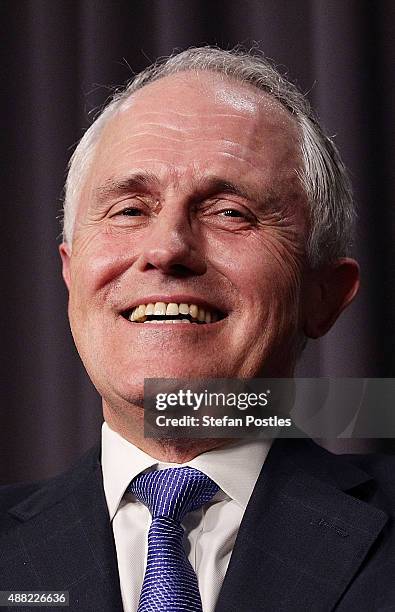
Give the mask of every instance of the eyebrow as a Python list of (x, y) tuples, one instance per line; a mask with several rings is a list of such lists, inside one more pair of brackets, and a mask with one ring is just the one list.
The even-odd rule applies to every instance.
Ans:
[(258, 192), (257, 189), (251, 188), (245, 185), (226, 180), (216, 176), (209, 176), (201, 181), (195, 192), (194, 198), (196, 198), (223, 193), (240, 197), (247, 200), (256, 202), (258, 204), (267, 204), (267, 202), (278, 198), (278, 194), (272, 189), (266, 189), (262, 188), (262, 193)]
[(147, 193), (151, 192), (153, 187), (159, 190), (159, 179), (154, 174), (147, 172), (140, 172), (116, 179), (117, 178), (112, 178), (108, 179), (96, 189), (96, 195), (99, 203), (105, 203), (109, 198), (131, 193), (131, 192), (136, 191), (143, 193)]
[[(272, 188), (264, 187), (258, 191), (245, 185), (238, 184), (214, 175), (206, 177), (199, 181), (193, 191), (192, 200), (196, 201), (202, 198), (217, 195), (215, 194), (224, 193), (237, 196), (250, 201), (254, 201), (259, 206), (266, 207), (272, 205), (280, 199), (281, 197), (278, 191)], [(96, 189), (96, 195), (99, 203), (106, 203), (108, 199), (128, 194), (135, 191), (142, 193), (152, 193), (153, 190), (159, 191), (160, 187), (160, 180), (155, 174), (148, 172), (137, 172), (125, 177), (115, 178), (111, 178), (106, 181)]]

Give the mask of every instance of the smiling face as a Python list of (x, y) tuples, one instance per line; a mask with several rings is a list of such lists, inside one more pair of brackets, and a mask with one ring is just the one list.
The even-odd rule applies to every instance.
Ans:
[(73, 336), (85, 367), (108, 407), (124, 408), (140, 402), (144, 377), (222, 377), (291, 376), (301, 325), (301, 298), (307, 228), (307, 202), (296, 173), (302, 169), (297, 128), (290, 114), (269, 95), (214, 74), (185, 72), (158, 80), (135, 93), (125, 108), (108, 122), (99, 140), (92, 166), (79, 199), (71, 254), (66, 244), (61, 247), (66, 281), (70, 290), (69, 313)]

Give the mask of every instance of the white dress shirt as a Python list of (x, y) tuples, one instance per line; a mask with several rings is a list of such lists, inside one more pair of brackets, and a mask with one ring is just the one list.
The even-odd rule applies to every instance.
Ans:
[[(212, 500), (201, 508), (186, 515), (182, 523), (185, 531), (184, 546), (190, 562), (197, 575), (204, 612), (213, 612), (228, 565), (242, 517), (271, 444), (271, 440), (242, 440), (222, 448), (203, 453), (183, 465), (197, 468), (211, 478), (221, 488)], [(104, 423), (102, 429), (102, 465), (105, 495), (115, 540), (123, 606), (125, 612), (136, 612), (144, 576), (147, 556), (147, 541), (151, 518), (148, 508), (131, 494), (125, 494), (125, 490), (133, 478), (145, 470), (172, 467), (181, 467), (181, 464), (159, 462), (126, 440)]]

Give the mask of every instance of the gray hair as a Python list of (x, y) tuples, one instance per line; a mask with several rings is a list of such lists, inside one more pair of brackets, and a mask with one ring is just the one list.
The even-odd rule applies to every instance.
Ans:
[(256, 52), (244, 52), (237, 49), (228, 51), (213, 47), (205, 46), (189, 49), (161, 60), (139, 73), (121, 90), (116, 91), (103, 110), (82, 137), (71, 158), (65, 189), (63, 235), (65, 241), (71, 245), (76, 206), (81, 189), (93, 159), (96, 145), (106, 124), (117, 112), (121, 111), (132, 94), (146, 85), (169, 75), (185, 71), (208, 71), (215, 72), (243, 83), (250, 84), (274, 97), (290, 112), (300, 129), (300, 141), (303, 169), (299, 176), (310, 206), (310, 227), (306, 250), (310, 265), (316, 267), (348, 255), (352, 246), (355, 221), (355, 213), (351, 185), (344, 165), (334, 143), (324, 132), (304, 95), (291, 83), (265, 58)]

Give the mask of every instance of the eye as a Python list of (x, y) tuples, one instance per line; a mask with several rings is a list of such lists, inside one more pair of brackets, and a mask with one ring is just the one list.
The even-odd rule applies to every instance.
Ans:
[(149, 210), (145, 202), (137, 198), (128, 198), (128, 200), (120, 203), (115, 206), (110, 216), (114, 219), (121, 219), (127, 217), (140, 217), (148, 215)]
[(242, 217), (246, 216), (240, 211), (235, 209), (227, 209), (222, 211), (221, 210), (221, 214), (224, 216), (229, 217)]
[(148, 222), (150, 214), (149, 208), (144, 201), (142, 201), (138, 198), (128, 198), (128, 200), (123, 202), (119, 202), (110, 213), (109, 216), (112, 224), (127, 228), (138, 227)]
[(251, 228), (256, 222), (256, 217), (244, 202), (239, 202), (232, 198), (219, 196), (214, 199), (209, 200), (204, 203), (201, 210), (202, 217), (204, 221), (212, 226), (221, 229), (232, 231), (237, 231)]
[(221, 219), (225, 220), (229, 220), (229, 223), (234, 223), (238, 224), (245, 223), (253, 223), (255, 219), (254, 215), (250, 211), (244, 207), (229, 207), (219, 206), (217, 210), (213, 210), (214, 214)]
[(135, 207), (129, 207), (123, 210), (118, 213), (124, 216), (139, 216), (143, 214), (141, 210)]

